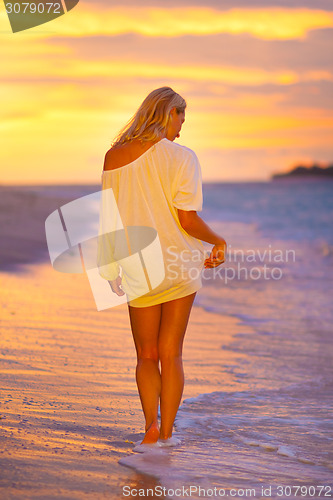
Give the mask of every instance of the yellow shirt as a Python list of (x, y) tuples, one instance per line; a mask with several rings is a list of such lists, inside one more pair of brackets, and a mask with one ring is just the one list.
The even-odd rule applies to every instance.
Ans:
[(189, 295), (202, 287), (201, 276), (204, 259), (204, 248), (201, 241), (189, 235), (180, 225), (177, 209), (202, 211), (202, 181), (200, 164), (194, 152), (188, 148), (163, 138), (134, 161), (122, 167), (102, 172), (102, 201), (99, 234), (105, 236), (100, 239), (98, 247), (99, 274), (107, 280), (112, 281), (120, 274), (122, 278), (122, 288), (126, 293), (129, 304), (136, 307), (146, 307)]

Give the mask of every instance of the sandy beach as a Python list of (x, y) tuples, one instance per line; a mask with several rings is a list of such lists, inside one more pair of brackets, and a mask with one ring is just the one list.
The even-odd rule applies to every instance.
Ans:
[[(282, 280), (234, 280), (225, 285), (222, 278), (205, 284), (196, 298), (184, 344), (185, 391), (175, 424), (175, 433), (182, 441), (179, 447), (146, 454), (133, 453), (134, 444), (143, 437), (144, 422), (135, 381), (135, 354), (126, 304), (98, 312), (86, 274), (61, 273), (54, 270), (49, 259), (44, 229), (45, 219), (51, 212), (65, 203), (96, 190), (96, 186), (9, 187), (0, 188), (1, 251), (0, 256), (1, 315), (0, 498), (5, 500), (38, 499), (117, 499), (126, 497), (123, 491), (143, 492), (151, 498), (161, 498), (156, 492), (157, 487), (171, 488), (163, 498), (185, 498), (189, 495), (170, 494), (178, 487), (194, 485), (207, 488), (244, 488), (252, 488), (256, 498), (289, 498), (288, 489), (279, 492), (278, 487), (303, 486), (302, 498), (319, 498), (319, 488), (325, 484), (324, 494), (332, 493), (333, 458), (330, 439), (332, 420), (331, 395), (332, 368), (331, 319), (329, 301), (331, 255), (319, 239), (313, 246), (292, 241), (298, 259), (280, 264), (284, 274)], [(221, 228), (234, 247), (250, 248), (254, 244), (263, 250), (272, 242), (275, 247), (288, 248), (291, 241), (264, 236), (251, 221), (234, 222), (232, 212), (229, 223), (221, 221)], [(265, 190), (272, 189), (271, 198), (281, 200), (280, 187), (244, 186), (244, 190), (254, 189), (253, 199), (267, 196)], [(241, 204), (243, 187), (236, 186), (226, 202), (231, 207), (233, 196)], [(309, 210), (312, 215), (314, 203), (301, 191), (300, 199), (309, 199)], [(214, 205), (212, 212), (216, 225), (220, 217)], [(197, 490), (190, 497), (201, 498)], [(317, 249), (322, 248), (321, 261)], [(316, 259), (316, 267), (308, 266)], [(277, 217), (273, 203), (272, 214)]]
[[(47, 261), (47, 251), (43, 226), (46, 216), (67, 200), (66, 196), (40, 197), (28, 188), (1, 189), (1, 215), (2, 239), (5, 243), (1, 250), (1, 419), (1, 481), (1, 499), (43, 498), (76, 499), (119, 498), (124, 484), (134, 488), (154, 486), (157, 481), (118, 464), (119, 459), (132, 453), (133, 443), (142, 437), (144, 423), (135, 382), (135, 352), (130, 330), (126, 305), (99, 312), (96, 308), (86, 275), (57, 273)], [(235, 318), (218, 318), (220, 329), (216, 329), (216, 316), (194, 306), (184, 348), (184, 364), (186, 379), (184, 399), (223, 388), (227, 391), (248, 387), (227, 372), (228, 365), (236, 363), (239, 355), (220, 348), (232, 340), (234, 334), (242, 329)]]

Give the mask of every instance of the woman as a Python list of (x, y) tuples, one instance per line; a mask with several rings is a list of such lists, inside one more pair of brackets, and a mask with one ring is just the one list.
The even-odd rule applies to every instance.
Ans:
[[(137, 355), (136, 379), (145, 419), (145, 435), (141, 444), (163, 443), (168, 445), (172, 444), (172, 429), (183, 391), (184, 379), (182, 360), (183, 341), (191, 309), (197, 290), (202, 286), (200, 272), (204, 268), (213, 268), (224, 262), (225, 240), (211, 229), (196, 213), (202, 209), (202, 193), (200, 165), (194, 152), (173, 142), (179, 135), (185, 119), (186, 101), (169, 87), (163, 87), (150, 92), (136, 113), (119, 135), (106, 155), (102, 177), (103, 189), (112, 188), (124, 228), (149, 226), (157, 231), (164, 262), (164, 279), (155, 287), (149, 287), (149, 292), (128, 301), (129, 317)], [(111, 272), (99, 273), (109, 281), (114, 294), (124, 295), (125, 282), (120, 275), (119, 265), (113, 266)], [(202, 240), (214, 245), (209, 257), (205, 259)], [(126, 236), (130, 255), (135, 240), (131, 242), (127, 231)], [(158, 422), (158, 409), (160, 403), (161, 426)]]

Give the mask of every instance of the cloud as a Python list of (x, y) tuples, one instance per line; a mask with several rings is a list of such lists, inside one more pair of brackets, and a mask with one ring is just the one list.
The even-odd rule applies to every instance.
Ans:
[(211, 35), (204, 38), (200, 37), (188, 36), (173, 39), (159, 38), (154, 39), (154, 50), (151, 46), (151, 39), (137, 35), (120, 35), (115, 37), (101, 36), (91, 38), (85, 37), (75, 39), (58, 37), (44, 42), (44, 46), (49, 44), (50, 50), (55, 46), (61, 47), (65, 49), (70, 47), (73, 53), (73, 57), (86, 60), (108, 60), (123, 59), (127, 60), (135, 58), (141, 61), (159, 64), (161, 63), (178, 66), (182, 64), (191, 65), (217, 65), (229, 67), (249, 68), (258, 67), (270, 70), (282, 69), (299, 70), (332, 70), (332, 58), (328, 47), (333, 44), (333, 29), (312, 31), (305, 40), (293, 40), (265, 41), (254, 38), (249, 35), (239, 35), (235, 36), (228, 34)]
[[(304, 39), (311, 30), (333, 27), (333, 13), (319, 9), (293, 8), (233, 8), (229, 10), (221, 10), (210, 7), (146, 7), (115, 7), (103, 8), (95, 4), (87, 4), (81, 3), (72, 14), (57, 19), (52, 22), (52, 28), (57, 31), (58, 36), (69, 36), (73, 37), (103, 35), (115, 36), (120, 34), (133, 33), (148, 37), (164, 37), (169, 38), (187, 35), (205, 36), (220, 33), (227, 33), (235, 35), (247, 33), (255, 37), (266, 40), (281, 39)], [(33, 35), (37, 37), (49, 37), (42, 25), (33, 29)]]
[(61, 60), (61, 64), (55, 66), (52, 59), (45, 59), (41, 65), (39, 59), (30, 60), (26, 58), (18, 64), (16, 60), (9, 58), (6, 62), (6, 75), (4, 81), (14, 79), (23, 74), (26, 80), (39, 80), (47, 75), (51, 75), (54, 80), (101, 78), (109, 78), (113, 80), (130, 78), (161, 79), (169, 79), (171, 74), (174, 80), (194, 81), (201, 82), (207, 81), (224, 83), (230, 85), (241, 85), (254, 86), (268, 84), (288, 85), (302, 82), (333, 81), (333, 73), (326, 69), (318, 70), (294, 71), (290, 69), (273, 70), (269, 71), (263, 68), (257, 67), (240, 68), (236, 66), (189, 64), (172, 65), (152, 62), (141, 62), (139, 57), (135, 60), (127, 60), (123, 58), (119, 60), (82, 60), (71, 58)]
[[(222, 0), (205, 0), (205, 5), (223, 10), (228, 10), (232, 8), (249, 8), (282, 7), (290, 8), (291, 0)], [(168, 7), (183, 7), (202, 6), (202, 0), (168, 0)], [(316, 8), (329, 11), (333, 11), (332, 0), (316, 0), (315, 4)], [(314, 4), (313, 0), (292, 0), (293, 7), (307, 8), (312, 9)], [(94, 4), (104, 7), (119, 6), (119, 0), (94, 0)], [(137, 6), (137, 0), (121, 0), (121, 6)], [(144, 0), (145, 6), (151, 6), (155, 7), (162, 2), (159, 0)]]

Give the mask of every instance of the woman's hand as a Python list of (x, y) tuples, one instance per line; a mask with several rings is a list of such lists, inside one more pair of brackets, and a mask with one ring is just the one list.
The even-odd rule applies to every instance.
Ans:
[(122, 296), (125, 295), (125, 292), (120, 288), (122, 280), (121, 276), (118, 276), (115, 280), (109, 281), (112, 291), (118, 295), (118, 296)]
[(205, 259), (204, 263), (204, 267), (207, 268), (214, 268), (220, 265), (225, 262), (225, 258), (226, 242), (223, 243), (214, 245), (214, 246), (210, 254), (209, 258)]

